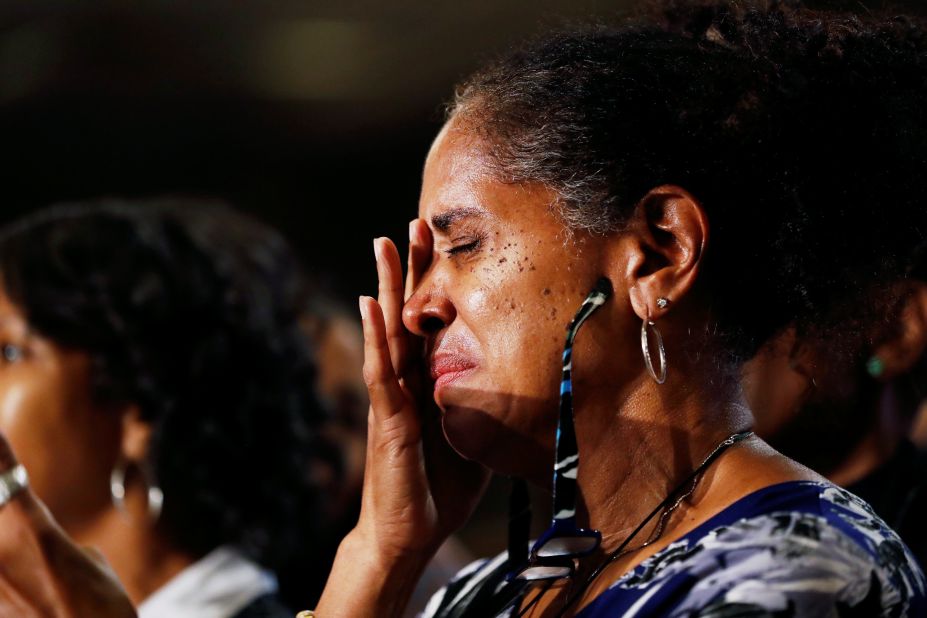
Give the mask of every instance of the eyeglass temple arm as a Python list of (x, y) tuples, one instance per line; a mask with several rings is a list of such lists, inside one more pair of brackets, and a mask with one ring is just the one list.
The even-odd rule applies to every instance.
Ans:
[(553, 526), (562, 525), (574, 522), (576, 513), (577, 493), (576, 487), (579, 457), (574, 424), (572, 398), (572, 364), (573, 342), (579, 329), (595, 310), (602, 306), (612, 293), (612, 286), (608, 279), (600, 278), (585, 300), (568, 327), (563, 359), (558, 427), (556, 437), (554, 474), (553, 475)]

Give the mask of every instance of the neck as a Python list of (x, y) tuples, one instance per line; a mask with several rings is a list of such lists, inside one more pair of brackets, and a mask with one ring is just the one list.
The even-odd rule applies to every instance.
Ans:
[(892, 456), (908, 430), (908, 423), (904, 421), (898, 411), (898, 406), (894, 399), (894, 393), (892, 387), (886, 387), (881, 394), (877, 413), (873, 422), (872, 428), (854, 448), (846, 459), (827, 475), (830, 480), (841, 486), (848, 486), (862, 479), (887, 462)]
[(135, 512), (139, 509), (128, 508), (128, 514), (111, 507), (94, 522), (78, 531), (69, 531), (75, 540), (82, 546), (94, 547), (102, 553), (124, 587), (133, 604), (137, 606), (184, 569), (195, 562), (195, 558), (171, 546), (146, 518), (143, 512)]
[[(689, 476), (716, 447), (729, 436), (750, 427), (752, 420), (749, 412), (740, 400), (725, 399), (720, 394), (681, 389), (674, 391), (672, 381), (662, 385), (641, 378), (628, 393), (590, 393), (590, 401), (582, 403), (583, 416), (577, 419), (577, 437), (581, 456), (578, 481), (582, 505), (579, 509), (587, 524), (603, 532), (603, 548), (607, 550), (621, 543), (644, 518)], [(631, 542), (631, 546), (645, 541), (655, 520)], [(711, 474), (701, 481), (699, 489), (689, 500), (705, 493)], [(713, 472), (725, 464), (722, 457), (712, 465)], [(609, 474), (601, 474), (600, 470), (610, 470)]]

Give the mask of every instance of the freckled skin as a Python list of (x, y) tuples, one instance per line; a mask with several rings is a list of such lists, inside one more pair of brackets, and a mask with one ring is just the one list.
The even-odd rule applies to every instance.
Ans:
[(0, 361), (0, 429), (29, 473), (31, 485), (65, 529), (80, 542), (81, 531), (109, 508), (109, 473), (117, 457), (119, 438), (119, 415), (101, 408), (91, 398), (90, 359), (85, 353), (61, 348), (30, 330), (21, 312), (0, 292), (0, 346), (22, 351), (19, 359), (12, 362), (4, 357)]
[[(565, 327), (602, 272), (599, 264), (602, 241), (581, 234), (565, 235), (563, 224), (549, 209), (555, 194), (546, 187), (506, 184), (493, 179), (479, 144), (464, 131), (449, 127), (438, 137), (426, 162), (419, 214), (426, 221), (455, 209), (469, 209), (479, 214), (462, 219), (443, 231), (431, 225), (435, 238), (434, 261), (405, 308), (404, 319), (411, 331), (427, 335), (428, 349), (466, 349), (478, 367), (435, 394), (447, 438), (458, 452), (504, 474), (514, 474), (549, 483)], [(580, 340), (577, 353), (588, 367), (608, 367), (607, 354), (596, 341), (607, 342), (616, 335), (593, 334), (608, 323), (607, 317), (591, 320), (580, 339), (593, 342), (591, 349)], [(450, 256), (447, 251), (476, 239), (480, 239), (477, 247)], [(427, 317), (440, 319), (441, 328), (423, 326)]]

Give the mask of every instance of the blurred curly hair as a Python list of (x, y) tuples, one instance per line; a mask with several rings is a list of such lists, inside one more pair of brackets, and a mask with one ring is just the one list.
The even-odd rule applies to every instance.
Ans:
[(133, 403), (153, 428), (147, 466), (166, 496), (160, 525), (177, 547), (200, 556), (222, 544), (233, 544), (272, 567), (314, 532), (313, 514), (319, 513), (319, 492), (308, 477), (313, 461), (331, 453), (317, 432), (324, 416), (313, 391), (314, 364), (298, 319), (307, 293), (297, 260), (282, 237), (269, 228), (218, 203), (161, 199), (143, 203), (108, 201), (57, 206), (20, 221), (0, 233), (0, 272), (4, 291), (24, 313), (31, 328), (60, 345), (85, 351), (91, 357), (95, 396), (103, 403)]

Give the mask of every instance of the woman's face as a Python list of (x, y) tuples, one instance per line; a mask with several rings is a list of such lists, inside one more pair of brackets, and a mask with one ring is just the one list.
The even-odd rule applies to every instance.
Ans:
[[(557, 408), (565, 328), (600, 275), (604, 237), (567, 233), (560, 219), (551, 210), (556, 194), (544, 187), (502, 183), (493, 177), (478, 141), (452, 123), (439, 134), (426, 161), (419, 213), (434, 233), (434, 260), (403, 312), (409, 330), (426, 336), (429, 368), (435, 383), (434, 398), (443, 412), (443, 427), (450, 442), (462, 455), (500, 472), (548, 481)], [(609, 318), (591, 319), (577, 338), (577, 362), (586, 368), (601, 366)], [(615, 302), (619, 302), (623, 291), (616, 289)]]
[(109, 504), (109, 474), (117, 455), (119, 430), (117, 416), (97, 407), (91, 398), (90, 359), (85, 353), (64, 349), (31, 331), (21, 311), (0, 291), (0, 429), (9, 440), (16, 454), (29, 473), (32, 486), (63, 526), (79, 539), (82, 533)]

